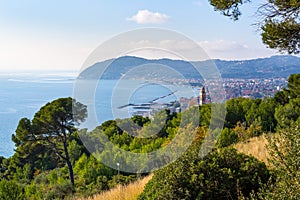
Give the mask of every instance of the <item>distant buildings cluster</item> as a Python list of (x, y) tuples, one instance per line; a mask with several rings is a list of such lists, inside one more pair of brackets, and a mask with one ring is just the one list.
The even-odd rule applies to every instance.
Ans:
[[(274, 96), (277, 92), (282, 90), (287, 84), (287, 80), (283, 78), (270, 78), (268, 79), (223, 79), (223, 86), (225, 90), (226, 94), (226, 99), (230, 99), (239, 97), (250, 98), (261, 98), (270, 97)], [(171, 113), (184, 111), (191, 106), (201, 106), (205, 104), (210, 103), (210, 99), (209, 92), (202, 86), (197, 97), (193, 97), (189, 98), (182, 97), (178, 100), (173, 102), (167, 103), (153, 103), (146, 106), (140, 107), (135, 107), (132, 115), (137, 115), (151, 118), (155, 113), (161, 110), (165, 109), (169, 109)], [(191, 80), (195, 85), (202, 85), (203, 83)], [(208, 84), (214, 84), (213, 82)]]
[(255, 98), (261, 98), (270, 97), (274, 96), (277, 92), (282, 90), (287, 84), (287, 80), (283, 78), (271, 78), (267, 79), (224, 79), (224, 86), (226, 93), (226, 99), (237, 98), (235, 97)]

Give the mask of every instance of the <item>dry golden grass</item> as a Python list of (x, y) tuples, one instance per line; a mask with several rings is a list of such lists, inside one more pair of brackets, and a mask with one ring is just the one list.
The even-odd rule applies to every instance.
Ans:
[(89, 198), (86, 200), (136, 200), (139, 194), (141, 194), (144, 189), (145, 186), (152, 177), (152, 175), (150, 175), (146, 177), (130, 184), (124, 186), (120, 186), (120, 185), (110, 190), (99, 194)]
[(236, 143), (233, 147), (237, 149), (239, 153), (240, 152), (249, 155), (251, 155), (255, 157), (259, 160), (263, 162), (267, 165), (269, 164), (268, 161), (268, 151), (266, 147), (266, 146), (268, 142), (265, 136), (266, 135), (260, 135), (262, 136), (252, 138), (248, 140), (245, 142), (241, 142), (237, 144)]

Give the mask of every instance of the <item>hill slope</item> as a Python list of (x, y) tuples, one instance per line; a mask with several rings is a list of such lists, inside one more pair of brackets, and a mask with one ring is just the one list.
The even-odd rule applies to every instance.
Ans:
[[(163, 59), (153, 60), (128, 56), (122, 57), (113, 60), (108, 60), (97, 63), (83, 71), (80, 75), (80, 79), (98, 79), (101, 74), (103, 79), (119, 79), (124, 74), (138, 66), (149, 66), (161, 68), (164, 66), (174, 69), (188, 79), (195, 78), (199, 78), (196, 71), (193, 66), (199, 66), (200, 69), (205, 66), (210, 66), (214, 62), (218, 68), (223, 78), (287, 78), (291, 74), (296, 73), (300, 73), (300, 58), (293, 56), (275, 56), (268, 58), (264, 58), (249, 60), (233, 61), (217, 60), (213, 60), (194, 62), (188, 62), (180, 60)], [(156, 73), (162, 76), (167, 76), (166, 73), (160, 73), (158, 70)], [(145, 76), (145, 71), (140, 72), (140, 76)], [(137, 69), (135, 73), (139, 73)]]
[(239, 151), (237, 152), (243, 153), (247, 155), (251, 155), (263, 162), (267, 165), (269, 164), (268, 161), (268, 155), (269, 157), (268, 151), (266, 146), (268, 143), (267, 139), (266, 139), (265, 135), (260, 135), (262, 136), (250, 138), (247, 142), (240, 142), (232, 146)]
[[(149, 175), (149, 176), (125, 186), (117, 187), (110, 190), (102, 193), (93, 197), (88, 198), (88, 200), (124, 200), (122, 199), (131, 200), (136, 200), (139, 195), (140, 194), (141, 194), (145, 186), (152, 177), (152, 175)], [(240, 142), (234, 145), (234, 146), (238, 151), (238, 152), (253, 156), (257, 158), (259, 160), (265, 162), (268, 166), (268, 154), (266, 146), (267, 145), (267, 141), (264, 135), (260, 136), (249, 139), (247, 142)]]

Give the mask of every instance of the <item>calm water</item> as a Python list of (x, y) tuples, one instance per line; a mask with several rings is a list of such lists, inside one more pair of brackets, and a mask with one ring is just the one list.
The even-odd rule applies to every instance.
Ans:
[[(49, 73), (38, 73), (0, 73), (0, 156), (9, 157), (14, 153), (14, 145), (11, 140), (11, 136), (14, 132), (20, 119), (24, 117), (31, 119), (33, 118), (34, 113), (38, 111), (40, 107), (53, 100), (62, 97), (66, 97), (73, 96), (74, 82), (76, 75), (74, 72), (61, 72), (57, 73), (53, 72)], [(104, 80), (99, 83), (95, 91), (95, 109), (98, 123), (100, 124), (108, 119), (121, 118), (129, 116), (128, 109), (118, 110), (116, 107), (129, 103), (144, 103), (157, 97), (165, 95), (169, 93), (173, 90), (180, 90), (176, 94), (160, 100), (160, 102), (169, 102), (179, 97), (184, 96), (190, 97), (193, 96), (190, 90), (180, 86), (171, 86), (168, 88), (153, 84), (149, 84), (138, 81), (128, 81), (116, 86), (117, 81), (113, 80)], [(125, 89), (132, 88), (128, 91)], [(88, 104), (86, 101), (82, 103)], [(138, 85), (142, 86), (135, 88)]]

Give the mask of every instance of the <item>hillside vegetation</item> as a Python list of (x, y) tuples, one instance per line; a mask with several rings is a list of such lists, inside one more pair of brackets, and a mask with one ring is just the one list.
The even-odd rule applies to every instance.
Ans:
[[(85, 129), (78, 130), (73, 126), (84, 119), (85, 113), (85, 106), (70, 98), (61, 98), (48, 103), (39, 110), (32, 119), (21, 119), (12, 138), (16, 146), (16, 153), (10, 158), (0, 158), (0, 199), (37, 199), (60, 199), (87, 198), (101, 193), (105, 196), (105, 191), (135, 182), (138, 178), (147, 176), (158, 164), (166, 165), (154, 171), (153, 176), (137, 199), (237, 199), (243, 197), (261, 199), (300, 199), (300, 165), (300, 157), (299, 153), (300, 145), (300, 75), (291, 75), (288, 81), (288, 88), (276, 94), (274, 98), (258, 99), (237, 98), (228, 100), (226, 104), (227, 111), (224, 124), (224, 130), (210, 130), (211, 109), (214, 104), (208, 104), (197, 107), (192, 107), (183, 113), (171, 113), (167, 110), (156, 113), (153, 119), (136, 116), (128, 119), (108, 120), (90, 132)], [(165, 157), (157, 162), (134, 160), (117, 150), (122, 149), (126, 152), (131, 152), (143, 154), (167, 147), (171, 141), (176, 141), (177, 146), (171, 152), (170, 156), (178, 155), (178, 147), (183, 148), (187, 137), (194, 137), (193, 142), (178, 160)], [(122, 172), (118, 175), (118, 170), (108, 167), (102, 161), (107, 159), (113, 163), (123, 159), (122, 166), (131, 167), (136, 163), (144, 173)], [(79, 117), (75, 117), (69, 110), (75, 102)], [(268, 143), (269, 155), (262, 154), (265, 142)], [(88, 150), (82, 143), (79, 136), (84, 137), (86, 142), (90, 144)], [(201, 147), (205, 143), (208, 151), (204, 154)], [(220, 131), (219, 137), (215, 140), (213, 134)], [(113, 148), (107, 149), (107, 138)], [(190, 120), (199, 114), (199, 120)], [(262, 135), (268, 133), (267, 142)], [(268, 166), (264, 163), (268, 156), (269, 160)], [(98, 155), (96, 159), (91, 153)]]
[[(121, 187), (121, 189), (119, 185), (116, 187), (110, 190), (94, 196), (89, 198), (86, 199), (88, 200), (124, 200), (122, 199), (131, 200), (136, 200), (138, 197), (143, 191), (146, 184), (151, 180), (152, 176), (153, 175), (150, 175), (142, 179)], [(267, 145), (268, 143), (266, 138), (265, 135), (260, 135), (262, 136), (250, 138), (248, 141), (235, 144), (233, 146), (238, 152), (253, 156), (268, 165), (269, 165), (268, 161), (269, 153), (268, 155)], [(78, 199), (81, 200), (83, 199)]]

